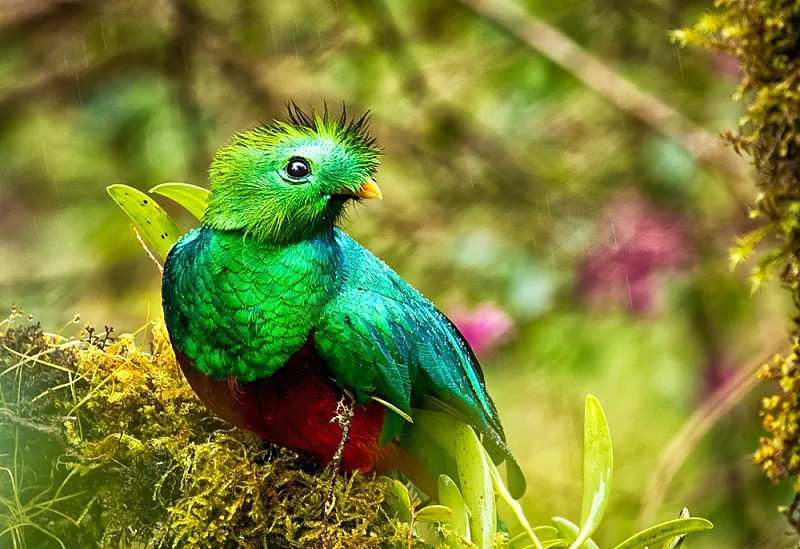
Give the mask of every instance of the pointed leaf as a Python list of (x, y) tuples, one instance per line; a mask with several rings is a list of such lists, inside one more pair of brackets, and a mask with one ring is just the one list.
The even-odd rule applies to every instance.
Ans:
[(579, 531), (579, 527), (570, 521), (561, 517), (552, 517), (552, 521), (558, 532), (559, 537), (571, 543), (576, 539)]
[(499, 472), (484, 448), (484, 453), (491, 477), (494, 490), (501, 499), (507, 503), (514, 513), (520, 524), (537, 549), (542, 549), (541, 543), (524, 514), (518, 501), (513, 498), (503, 483)]
[[(471, 515), (470, 527), (471, 541), (481, 547), (481, 539), (475, 529), (476, 513), (475, 502), (470, 498), (476, 494), (471, 493), (474, 487), (466, 488), (462, 474), (462, 465), (459, 461), (459, 453), (458, 448), (462, 446), (460, 437), (463, 433), (462, 429), (468, 428), (476, 442), (478, 438), (471, 429), (449, 414), (421, 409), (414, 409), (414, 415), (415, 425), (423, 431), (432, 439), (449, 455), (455, 459), (458, 466), (461, 491), (464, 501)], [(538, 542), (522, 512), (518, 502), (511, 497), (504, 485), (496, 467), (492, 462), (482, 445), (477, 441), (478, 447), (483, 455), (481, 462), (488, 468), (489, 476), (489, 485), (509, 504), (522, 525), (529, 533), (534, 543)], [(492, 515), (492, 522), (496, 521), (496, 516)], [(491, 501), (494, 508), (493, 498), (489, 498)], [(487, 479), (483, 478), (482, 483)]]
[(683, 544), (686, 538), (686, 535), (681, 535), (669, 539), (662, 545), (661, 549), (678, 549), (683, 546)]
[(651, 547), (656, 544), (671, 538), (685, 535), (692, 532), (707, 530), (713, 528), (712, 523), (705, 519), (695, 517), (690, 518), (682, 518), (662, 523), (644, 530), (638, 533), (619, 544), (615, 549), (637, 549), (647, 547)]
[(438, 479), (438, 494), (439, 502), (452, 510), (454, 514), (452, 519), (446, 521), (452, 528), (454, 532), (466, 540), (470, 541), (470, 536), (468, 510), (456, 482), (447, 475), (441, 474)]
[(162, 195), (173, 200), (185, 208), (196, 218), (201, 221), (207, 207), (210, 190), (193, 185), (181, 183), (164, 183), (153, 188), (148, 192)]
[(182, 234), (172, 219), (152, 198), (138, 190), (126, 185), (112, 185), (106, 188), (111, 197), (125, 212), (131, 219), (142, 237), (161, 258), (165, 259), (169, 250)]
[[(686, 535), (680, 535), (667, 539), (663, 544), (661, 549), (679, 549), (682, 545), (685, 539)], [(683, 508), (679, 514), (679, 518), (690, 518), (688, 508)]]
[(612, 479), (613, 460), (610, 434), (605, 416), (599, 402), (593, 395), (589, 395), (586, 400), (584, 431), (584, 456), (583, 493), (580, 530), (570, 549), (577, 549), (595, 532), (602, 519), (609, 501)]
[(460, 421), (446, 413), (432, 411), (421, 409), (414, 409), (413, 414), (415, 425), (423, 431), (432, 439), (444, 450), (446, 454), (456, 459), (455, 446), (455, 434), (457, 426), (461, 424)]
[(409, 492), (404, 484), (398, 480), (393, 480), (393, 493), (395, 497), (391, 502), (389, 506), (389, 516), (408, 523), (411, 523), (411, 504)]
[(491, 549), (494, 544), (494, 535), (496, 531), (496, 513), (492, 480), (488, 465), (485, 451), (473, 429), (469, 425), (459, 424), (455, 431), (455, 455), (463, 499), (470, 512), (470, 530), (473, 542), (481, 549)]
[[(551, 519), (558, 531), (559, 537), (570, 543), (574, 542), (580, 530), (578, 526), (565, 518), (559, 517), (552, 517)], [(587, 549), (599, 549), (595, 542), (591, 539), (587, 539), (582, 545), (582, 548)]]
[[(531, 529), (537, 537), (558, 537), (558, 531), (555, 527), (551, 526), (538, 526)], [(525, 531), (515, 536), (508, 541), (509, 546), (517, 543), (529, 537), (528, 531)]]
[(419, 522), (423, 522), (427, 523), (434, 522), (442, 522), (449, 523), (454, 517), (454, 511), (448, 507), (443, 505), (430, 505), (417, 512), (416, 519)]

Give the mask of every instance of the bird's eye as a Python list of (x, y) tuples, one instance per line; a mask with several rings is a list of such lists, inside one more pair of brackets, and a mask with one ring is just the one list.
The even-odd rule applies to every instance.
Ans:
[(295, 157), (289, 161), (285, 169), (287, 175), (294, 179), (302, 179), (310, 174), (310, 168), (308, 163), (304, 158)]

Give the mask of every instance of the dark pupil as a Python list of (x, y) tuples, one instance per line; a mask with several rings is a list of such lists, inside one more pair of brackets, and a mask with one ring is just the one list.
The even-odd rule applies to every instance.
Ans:
[(308, 175), (310, 171), (308, 164), (304, 160), (300, 159), (292, 159), (286, 167), (286, 171), (289, 176), (293, 178), (302, 178)]

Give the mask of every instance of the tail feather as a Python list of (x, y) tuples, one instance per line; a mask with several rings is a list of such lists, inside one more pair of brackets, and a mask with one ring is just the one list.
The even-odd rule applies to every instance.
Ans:
[(493, 462), (497, 465), (504, 461), (506, 465), (507, 488), (514, 499), (520, 499), (524, 494), (526, 490), (526, 480), (522, 471), (518, 463), (509, 450), (504, 441), (497, 445), (496, 441), (488, 437), (484, 436), (482, 442)]

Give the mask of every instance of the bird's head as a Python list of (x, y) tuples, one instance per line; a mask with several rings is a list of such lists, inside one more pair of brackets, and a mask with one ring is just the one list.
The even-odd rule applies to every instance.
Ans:
[(277, 244), (296, 242), (330, 232), (348, 203), (362, 199), (381, 198), (381, 191), (372, 178), (379, 162), (380, 151), (368, 132), (366, 115), (357, 120), (347, 120), (344, 111), (340, 117), (329, 116), (328, 111), (306, 114), (293, 103), (289, 108), (289, 120), (234, 135), (229, 143), (218, 152), (210, 168), (209, 177), (212, 190), (207, 211), (203, 219), (204, 224), (218, 230), (240, 230), (261, 241)]

